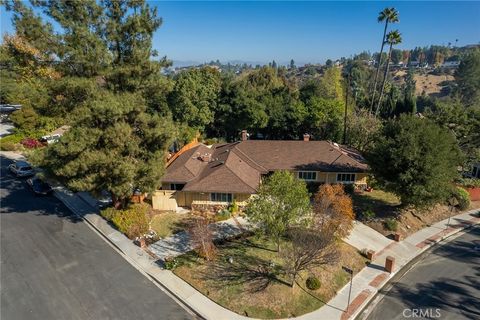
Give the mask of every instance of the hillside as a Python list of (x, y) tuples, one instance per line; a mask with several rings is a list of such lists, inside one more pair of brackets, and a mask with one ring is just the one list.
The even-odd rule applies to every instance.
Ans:
[[(428, 95), (440, 96), (443, 87), (450, 81), (454, 81), (454, 77), (448, 74), (436, 75), (431, 73), (421, 74), (417, 73), (413, 76), (416, 82), (416, 95), (422, 95), (423, 92)], [(396, 83), (400, 85), (404, 83), (406, 72), (407, 71), (401, 70), (394, 73), (394, 79)]]

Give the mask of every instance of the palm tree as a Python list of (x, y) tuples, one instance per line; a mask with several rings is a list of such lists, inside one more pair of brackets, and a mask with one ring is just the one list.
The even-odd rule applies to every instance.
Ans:
[(386, 37), (386, 43), (389, 44), (389, 51), (387, 56), (387, 60), (385, 69), (384, 74), (381, 90), (377, 106), (375, 114), (377, 115), (379, 111), (380, 106), (383, 96), (389, 68), (389, 66), (391, 58), (392, 47), (395, 45), (400, 44), (402, 41), (401, 35), (399, 31), (398, 30), (394, 30), (394, 31), (389, 32)]
[(399, 22), (398, 13), (397, 9), (393, 8), (386, 8), (381, 11), (377, 19), (378, 22), (385, 22), (384, 32), (383, 34), (381, 48), (378, 58), (377, 66), (375, 76), (374, 78), (373, 91), (372, 93), (371, 108), (373, 112), (373, 105), (374, 107), (376, 89), (379, 72), (380, 69), (381, 59), (385, 43), (386, 43), (386, 36), (387, 28), (389, 23), (394, 23)]

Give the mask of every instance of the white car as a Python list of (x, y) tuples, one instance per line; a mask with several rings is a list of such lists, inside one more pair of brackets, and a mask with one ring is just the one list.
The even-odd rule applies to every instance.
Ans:
[(24, 161), (17, 161), (9, 165), (9, 169), (12, 173), (18, 177), (23, 177), (32, 176), (36, 173), (35, 172), (32, 166), (28, 162)]

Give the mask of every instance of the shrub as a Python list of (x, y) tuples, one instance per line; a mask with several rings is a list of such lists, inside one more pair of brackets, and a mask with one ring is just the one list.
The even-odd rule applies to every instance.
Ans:
[(16, 133), (16, 134), (9, 135), (4, 137), (0, 139), (0, 149), (4, 151), (12, 151), (16, 150), (16, 144), (18, 144), (24, 139), (24, 135)]
[(320, 280), (316, 277), (315, 276), (311, 276), (307, 278), (306, 283), (306, 287), (310, 290), (318, 290), (321, 286)]
[(0, 150), (5, 151), (15, 151), (17, 149), (17, 145), (11, 142), (2, 142), (4, 141), (0, 142)]
[(460, 187), (457, 187), (454, 191), (453, 197), (457, 200), (458, 204), (458, 208), (461, 210), (465, 210), (469, 208), (470, 204), (470, 196), (468, 192), (464, 189)]
[(239, 208), (238, 205), (234, 199), (233, 201), (230, 205), (228, 209), (230, 213), (234, 214), (238, 212)]
[(459, 185), (462, 187), (472, 188), (476, 187), (480, 187), (480, 179), (466, 178), (462, 178), (457, 181), (458, 185)]
[(398, 225), (398, 223), (396, 219), (390, 218), (385, 221), (385, 226), (387, 230), (392, 231), (397, 231)]
[(366, 221), (370, 221), (373, 220), (376, 216), (375, 212), (369, 209), (362, 212), (363, 219)]
[(124, 210), (118, 210), (114, 208), (108, 208), (101, 211), (101, 215), (106, 219), (112, 222), (120, 232), (124, 233), (128, 238), (133, 239), (146, 233), (147, 233), (149, 228), (148, 223), (147, 214), (148, 206), (145, 204), (133, 204), (128, 208)]
[(25, 148), (30, 149), (38, 148), (44, 145), (39, 141), (35, 139), (31, 138), (26, 138), (21, 141), (21, 143)]
[(350, 194), (350, 195), (354, 193), (355, 189), (355, 188), (354, 184), (346, 184), (344, 185), (343, 185), (345, 193)]
[(223, 210), (218, 211), (216, 215), (215, 216), (215, 220), (218, 221), (223, 221), (229, 219), (231, 217), (231, 213), (230, 211), (226, 209), (221, 209)]
[(167, 270), (173, 270), (177, 268), (180, 264), (178, 259), (174, 258), (166, 258), (164, 263), (166, 271)]

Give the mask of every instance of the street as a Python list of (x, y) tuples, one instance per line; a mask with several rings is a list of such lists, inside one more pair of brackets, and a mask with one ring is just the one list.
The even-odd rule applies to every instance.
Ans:
[(1, 320), (43, 319), (191, 319), (192, 316), (127, 262), (81, 220), (77, 218), (58, 200), (52, 196), (42, 197), (35, 196), (27, 187), (24, 179), (18, 179), (9, 173), (7, 167), (11, 161), (1, 157), (1, 206), (0, 217), (1, 239), (1, 312), (0, 316)]
[(480, 319), (480, 227), (477, 226), (461, 236), (448, 243), (438, 247), (431, 251), (390, 289), (368, 317), (369, 320), (400, 319)]

